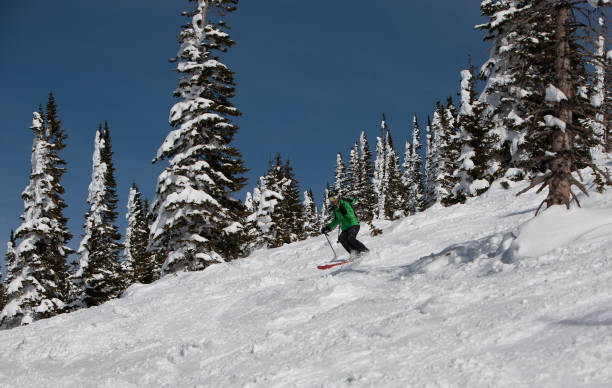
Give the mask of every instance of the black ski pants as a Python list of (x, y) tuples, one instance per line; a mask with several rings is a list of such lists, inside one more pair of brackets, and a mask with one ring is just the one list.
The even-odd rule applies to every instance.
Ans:
[(341, 232), (339, 236), (338, 240), (346, 250), (350, 253), (353, 251), (362, 252), (368, 251), (364, 244), (357, 240), (356, 237), (360, 229), (360, 225), (355, 225)]

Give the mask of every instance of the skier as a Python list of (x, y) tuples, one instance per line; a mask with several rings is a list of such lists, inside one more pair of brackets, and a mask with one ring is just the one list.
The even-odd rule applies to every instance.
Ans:
[(354, 198), (342, 198), (337, 194), (333, 193), (330, 197), (330, 201), (333, 206), (331, 210), (333, 215), (332, 222), (322, 228), (321, 233), (326, 234), (339, 224), (342, 231), (339, 236), (339, 241), (342, 245), (352, 257), (356, 257), (369, 250), (365, 245), (356, 239), (356, 237), (360, 229), (360, 225), (353, 208)]

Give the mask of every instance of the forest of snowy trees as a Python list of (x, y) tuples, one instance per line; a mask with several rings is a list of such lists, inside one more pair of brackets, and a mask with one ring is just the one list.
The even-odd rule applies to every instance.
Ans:
[[(273, 248), (319, 235), (331, 212), (328, 196), (331, 191), (356, 199), (355, 209), (360, 221), (367, 223), (373, 236), (380, 232), (373, 222), (411, 216), (433, 206), (455, 206), (486, 192), (494, 183), (507, 187), (509, 181), (524, 181), (524, 191), (547, 189), (541, 207), (579, 205), (575, 190), (586, 192), (579, 170), (589, 167), (601, 191), (610, 185), (609, 173), (593, 163), (595, 153), (611, 153), (612, 52), (605, 37), (609, 0), (481, 0), (480, 10), (487, 22), (477, 26), (490, 44), (490, 58), (476, 71), (468, 56), (465, 69), (457, 69), (462, 81), (450, 93), (460, 98), (445, 97), (432, 104), (431, 115), (424, 119), (407, 112), (413, 123), (411, 128), (393, 128), (383, 113), (379, 135), (370, 144), (365, 131), (355, 134), (354, 142), (337, 154), (333, 180), (319, 199), (310, 187), (302, 193), (288, 155), (278, 154), (269, 160), (269, 167), (243, 202), (235, 197), (246, 185), (247, 167), (233, 141), (238, 127), (231, 120), (242, 114), (231, 102), (238, 89), (231, 70), (221, 60), (233, 44), (225, 18), (238, 7), (238, 0), (189, 0), (192, 7), (182, 14), (188, 19), (179, 34), (179, 50), (174, 60), (179, 77), (174, 96), (178, 101), (170, 108), (170, 131), (153, 158), (165, 168), (157, 180), (155, 195), (150, 205), (135, 183), (130, 187), (124, 235), (117, 229), (118, 197), (109, 123), (100, 124), (94, 136), (92, 167), (83, 235), (76, 252), (67, 246), (72, 237), (64, 214), (62, 176), (68, 167), (61, 156), (67, 137), (57, 113), (57, 104), (51, 92), (46, 105), (32, 115), (33, 141), (29, 182), (22, 194), (24, 208), (20, 224), (11, 233), (6, 252), (7, 272), (0, 286), (0, 327), (12, 328), (63, 313), (100, 304), (117, 297), (133, 283), (149, 283), (174, 272), (203, 270), (211, 264), (248, 257), (255, 249)], [(401, 134), (410, 138), (401, 150), (392, 138)]]

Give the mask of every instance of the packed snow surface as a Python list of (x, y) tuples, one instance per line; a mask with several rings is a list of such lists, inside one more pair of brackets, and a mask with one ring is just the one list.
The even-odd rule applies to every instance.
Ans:
[(513, 183), (507, 191), (495, 183), (485, 195), (449, 209), (438, 206), (399, 221), (379, 223), (385, 234), (369, 238), (365, 224), (359, 236), (372, 251), (359, 261), (334, 270), (320, 271), (315, 267), (334, 256), (323, 236), (272, 250), (260, 250), (247, 259), (213, 265), (205, 271), (168, 276), (152, 285), (132, 285), (119, 300), (0, 333), (0, 387), (433, 387), (611, 387), (612, 376), (612, 193), (597, 194), (589, 183), (591, 197), (580, 196), (583, 209), (553, 208), (533, 217), (545, 193), (530, 192), (515, 198), (526, 183)]

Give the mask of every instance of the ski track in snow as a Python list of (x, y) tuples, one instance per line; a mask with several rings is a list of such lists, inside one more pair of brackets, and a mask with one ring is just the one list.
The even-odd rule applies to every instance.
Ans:
[[(497, 186), (481, 197), (469, 200), (465, 205), (446, 208), (436, 206), (423, 213), (394, 222), (380, 222), (384, 235), (369, 238), (365, 225), (359, 237), (372, 250), (366, 257), (336, 269), (321, 272), (315, 266), (328, 261), (332, 253), (324, 237), (316, 238), (275, 249), (258, 251), (247, 259), (215, 265), (202, 272), (171, 275), (149, 286), (135, 285), (122, 298), (101, 306), (40, 321), (26, 327), (0, 332), (0, 387), (483, 387), (609, 387), (612, 381), (612, 219), (599, 219), (596, 228), (570, 224), (563, 239), (534, 256), (518, 254), (546, 239), (545, 231), (557, 221), (555, 217), (532, 220), (542, 196), (531, 192), (516, 198), (524, 182), (505, 190)], [(596, 194), (580, 199), (589, 217), (607, 217), (608, 212), (591, 209), (612, 209), (612, 193)]]

